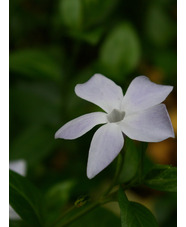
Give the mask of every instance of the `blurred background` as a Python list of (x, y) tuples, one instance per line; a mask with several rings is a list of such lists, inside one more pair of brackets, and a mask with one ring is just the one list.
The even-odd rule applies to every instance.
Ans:
[[(48, 198), (48, 209), (56, 209), (56, 213), (64, 206), (71, 206), (78, 196), (90, 192), (95, 195), (100, 189), (105, 187), (114, 174), (114, 163), (91, 181), (86, 176), (86, 166), (90, 142), (96, 128), (77, 140), (67, 141), (54, 139), (54, 134), (64, 123), (83, 114), (99, 110), (96, 106), (77, 97), (74, 92), (75, 84), (85, 82), (95, 73), (101, 73), (115, 81), (125, 92), (132, 79), (140, 75), (146, 75), (154, 82), (166, 85), (173, 85), (174, 89), (165, 102), (176, 134), (177, 128), (177, 112), (176, 108), (177, 80), (176, 74), (177, 70), (177, 17), (176, 0), (103, 0), (57, 0), (53, 1), (45, 0), (10, 0), (10, 138), (10, 160), (24, 159), (27, 164), (27, 176)], [(146, 189), (142, 190), (129, 190), (128, 195), (130, 200), (139, 201), (148, 207), (155, 215), (160, 226), (176, 226), (176, 195), (172, 193), (163, 193), (153, 190)], [(167, 164), (176, 166), (176, 139), (168, 139), (162, 142), (149, 144), (147, 151), (148, 156), (154, 163)], [(111, 204), (105, 208), (113, 213), (115, 218), (119, 218), (119, 211), (116, 204)], [(97, 226), (107, 226), (102, 224)]]

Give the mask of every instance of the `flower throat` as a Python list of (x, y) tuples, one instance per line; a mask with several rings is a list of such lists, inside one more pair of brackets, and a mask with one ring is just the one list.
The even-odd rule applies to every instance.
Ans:
[(125, 112), (121, 111), (117, 109), (113, 109), (112, 112), (107, 115), (107, 118), (110, 123), (118, 122), (123, 120), (125, 115)]

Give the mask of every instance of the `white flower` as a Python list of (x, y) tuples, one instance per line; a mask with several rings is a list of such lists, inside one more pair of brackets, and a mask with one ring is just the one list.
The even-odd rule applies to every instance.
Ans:
[(21, 175), (24, 176), (26, 175), (26, 162), (24, 160), (18, 159), (20, 160), (10, 161), (9, 165), (9, 169), (14, 170), (12, 171), (16, 172)]
[(124, 134), (130, 138), (136, 140), (150, 142), (158, 142), (166, 139), (169, 137), (174, 137), (174, 133), (168, 112), (164, 104), (161, 104), (173, 89), (173, 86), (165, 86), (156, 84), (150, 81), (147, 77), (143, 76), (136, 77), (131, 83), (127, 90), (126, 94), (123, 97), (122, 89), (111, 80), (100, 74), (96, 74), (85, 83), (76, 85), (75, 90), (76, 95), (101, 107), (106, 112), (95, 112), (83, 115), (67, 123), (56, 132), (55, 138), (71, 139), (75, 139), (81, 136), (98, 124), (104, 124), (95, 133), (91, 142), (89, 153), (87, 169), (87, 175), (89, 179), (91, 179), (110, 164), (120, 152), (124, 144)]
[[(9, 168), (15, 172), (19, 173), (21, 175), (25, 176), (26, 174), (26, 162), (23, 160), (17, 160), (15, 161), (11, 161), (9, 164)], [(21, 219), (20, 217), (11, 206), (10, 204), (9, 206), (9, 218), (12, 220), (17, 220)]]

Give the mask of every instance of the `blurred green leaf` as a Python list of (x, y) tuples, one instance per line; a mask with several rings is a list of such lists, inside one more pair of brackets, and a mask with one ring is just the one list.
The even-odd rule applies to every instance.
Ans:
[(60, 3), (60, 12), (63, 23), (67, 26), (76, 30), (76, 29), (80, 29), (82, 22), (82, 1), (80, 0), (61, 0)]
[(30, 225), (22, 220), (23, 219), (19, 220), (11, 220), (10, 218), (9, 223), (9, 227), (30, 227)]
[(90, 29), (91, 27), (101, 23), (102, 22), (107, 18), (109, 14), (110, 14), (114, 11), (115, 7), (117, 4), (118, 0), (112, 1), (114, 0), (107, 0), (103, 1), (95, 0), (60, 0), (60, 16), (64, 25), (65, 25), (72, 30), (77, 31)]
[(61, 106), (63, 101), (61, 97), (61, 93), (58, 87), (51, 83), (39, 82), (30, 83), (19, 83), (11, 87), (10, 94), (10, 117), (13, 121), (16, 116), (21, 121), (27, 124), (37, 125), (40, 124), (47, 124), (54, 125), (58, 123), (61, 119), (60, 112)]
[(154, 163), (150, 158), (148, 155), (144, 155), (143, 163), (142, 176), (143, 179), (141, 180), (145, 179), (144, 178), (147, 174), (148, 173), (151, 171), (155, 164)]
[(152, 42), (156, 45), (161, 47), (162, 46), (167, 46), (172, 43), (173, 40), (176, 40), (176, 27), (174, 23), (169, 16), (165, 10), (161, 7), (155, 3), (156, 4), (151, 4), (147, 12), (146, 21), (146, 31), (147, 35)]
[(123, 81), (123, 77), (128, 73), (132, 72), (138, 65), (140, 58), (140, 46), (138, 38), (136, 33), (135, 30), (131, 24), (127, 23), (121, 23), (114, 28), (106, 38), (101, 48), (100, 55), (100, 61), (104, 69), (105, 73), (109, 75), (112, 78), (116, 78), (121, 81)]
[(106, 0), (102, 1), (98, 0), (82, 0), (83, 6), (83, 17), (84, 27), (90, 27), (97, 24), (101, 24), (115, 9), (116, 6), (118, 2), (118, 0), (112, 1), (114, 0)]
[(84, 41), (93, 45), (97, 44), (100, 40), (103, 34), (104, 30), (104, 28), (103, 27), (100, 27), (86, 31), (81, 32), (79, 31), (74, 31), (74, 30), (70, 32), (69, 33), (70, 36), (80, 40)]
[[(120, 174), (119, 181), (121, 183), (128, 182), (134, 178), (139, 172), (140, 165), (142, 164), (141, 161), (142, 161), (141, 158), (144, 158), (140, 155), (145, 155), (146, 147), (147, 149), (147, 144), (145, 143), (141, 143), (137, 144), (132, 140), (128, 138), (125, 138), (125, 150), (123, 166)], [(141, 176), (143, 173), (141, 172)], [(140, 170), (142, 171), (144, 170)]]
[(147, 175), (144, 182), (148, 187), (158, 190), (163, 191), (172, 192), (176, 192), (177, 190), (177, 169), (178, 168), (165, 165), (156, 165)]
[(166, 82), (172, 84), (176, 85), (177, 81), (177, 76), (176, 78), (177, 72), (177, 57), (176, 52), (175, 52), (171, 50), (163, 50), (155, 53), (153, 57), (154, 59), (154, 63), (159, 70), (163, 71)]
[(9, 66), (10, 72), (18, 73), (19, 74), (26, 77), (33, 78), (49, 79), (54, 81), (58, 81), (62, 79), (62, 70), (60, 64), (58, 64), (56, 60), (47, 50), (33, 49), (24, 49), (22, 50), (15, 51), (11, 53), (10, 52), (9, 62)]
[(92, 227), (99, 226), (97, 227), (101, 226), (114, 227), (120, 227), (120, 222), (119, 218), (110, 211), (107, 210), (103, 208), (98, 208), (93, 211), (89, 213), (83, 217), (81, 218), (75, 223), (69, 226), (70, 227), (88, 227), (86, 226)]
[(45, 195), (46, 206), (47, 212), (47, 222), (49, 222), (51, 223), (55, 221), (57, 217), (59, 217), (60, 216), (62, 212), (61, 211), (68, 201), (70, 197), (72, 192), (72, 188), (75, 186), (76, 182), (74, 179), (68, 179), (53, 186), (49, 189)]
[[(68, 226), (71, 227), (93, 227), (98, 226), (103, 227), (101, 226), (116, 227), (120, 227), (120, 221), (118, 217), (110, 211), (100, 207), (98, 207), (93, 210), (85, 215), (79, 218), (73, 223)], [(86, 209), (86, 205), (85, 207), (77, 208), (71, 213), (77, 213), (77, 214), (84, 209)]]
[(154, 209), (156, 214), (156, 217), (160, 226), (164, 226), (175, 227), (177, 226), (177, 194), (175, 193), (164, 193), (158, 197), (156, 201), (155, 199)]
[(24, 131), (18, 136), (15, 138), (11, 145), (10, 150), (10, 159), (14, 160), (15, 159), (24, 159), (27, 161), (28, 165), (33, 165), (40, 161), (48, 155), (56, 146), (57, 142), (54, 138), (54, 133), (56, 132), (51, 132), (51, 130), (47, 128), (39, 126), (35, 126), (29, 128)]
[(150, 227), (148, 226), (154, 227), (158, 227), (156, 220), (152, 214), (147, 208), (140, 204), (135, 202), (129, 202), (123, 190), (120, 187), (118, 194), (118, 200), (121, 212), (121, 226), (124, 227), (135, 227), (139, 226), (144, 227)]
[(60, 208), (63, 207), (68, 200), (70, 196), (72, 188), (75, 186), (75, 182), (77, 181), (70, 179), (67, 180), (62, 182), (55, 185), (47, 191), (46, 196), (46, 200), (48, 201), (48, 205), (51, 207), (60, 206)]
[(37, 188), (33, 185), (24, 177), (10, 170), (9, 174), (10, 184), (9, 192), (10, 194), (9, 202), (10, 204), (23, 220), (31, 226), (42, 226), (43, 220), (41, 211), (42, 211), (43, 198)]

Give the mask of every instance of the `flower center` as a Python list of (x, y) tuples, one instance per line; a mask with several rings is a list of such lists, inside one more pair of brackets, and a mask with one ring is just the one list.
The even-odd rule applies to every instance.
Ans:
[(110, 123), (117, 122), (118, 122), (124, 119), (125, 113), (126, 112), (123, 112), (117, 109), (113, 109), (112, 112), (107, 115), (107, 118)]

